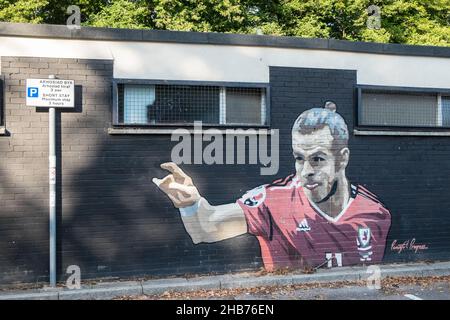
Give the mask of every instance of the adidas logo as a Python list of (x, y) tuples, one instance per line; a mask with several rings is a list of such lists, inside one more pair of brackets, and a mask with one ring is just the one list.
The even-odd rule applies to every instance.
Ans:
[(299, 226), (295, 229), (298, 231), (301, 231), (306, 232), (311, 230), (311, 228), (310, 228), (306, 219), (304, 219), (297, 225)]

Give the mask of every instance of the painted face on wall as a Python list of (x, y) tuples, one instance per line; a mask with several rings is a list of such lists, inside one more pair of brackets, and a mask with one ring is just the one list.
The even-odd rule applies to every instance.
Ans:
[[(332, 191), (333, 187), (339, 176), (345, 168), (346, 164), (340, 164), (333, 149), (333, 137), (328, 126), (327, 126), (309, 134), (303, 134), (299, 132), (294, 132), (292, 136), (292, 141), (293, 153), (295, 160), (296, 173), (302, 184), (304, 191), (308, 198), (315, 202), (319, 202), (327, 197), (328, 194)], [(343, 150), (337, 150), (337, 154), (342, 153)], [(346, 147), (344, 152), (349, 152)]]

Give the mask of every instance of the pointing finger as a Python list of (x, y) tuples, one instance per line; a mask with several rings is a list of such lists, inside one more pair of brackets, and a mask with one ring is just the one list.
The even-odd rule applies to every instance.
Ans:
[(154, 178), (153, 178), (152, 181), (155, 185), (159, 187), (160, 183), (161, 185), (162, 179)]
[(152, 181), (162, 190), (167, 193), (169, 186), (174, 180), (174, 179), (173, 175), (169, 175), (161, 179), (155, 178)]

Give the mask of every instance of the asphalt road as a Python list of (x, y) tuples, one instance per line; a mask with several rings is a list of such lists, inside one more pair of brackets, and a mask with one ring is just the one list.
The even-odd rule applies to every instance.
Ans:
[(378, 289), (374, 288), (369, 288), (365, 282), (318, 283), (289, 286), (263, 287), (257, 287), (249, 289), (241, 288), (233, 289), (211, 290), (203, 290), (191, 292), (165, 292), (164, 294), (152, 296), (131, 296), (123, 298), (140, 300), (153, 299), (198, 300), (220, 300), (224, 299), (229, 300), (450, 300), (450, 276), (443, 276), (441, 277), (425, 277), (421, 278), (413, 277), (388, 278), (382, 280)]

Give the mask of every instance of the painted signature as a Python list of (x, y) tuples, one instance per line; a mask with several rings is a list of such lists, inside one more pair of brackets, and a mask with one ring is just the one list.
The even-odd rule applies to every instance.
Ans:
[(416, 239), (414, 237), (413, 239), (407, 240), (401, 243), (400, 243), (396, 240), (393, 241), (391, 245), (391, 251), (395, 251), (399, 254), (404, 251), (408, 250), (410, 251), (414, 251), (415, 254), (419, 251), (427, 250), (428, 248), (427, 244), (422, 244), (416, 243)]

